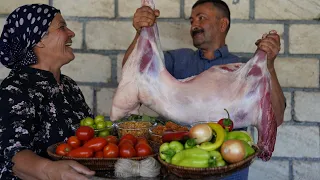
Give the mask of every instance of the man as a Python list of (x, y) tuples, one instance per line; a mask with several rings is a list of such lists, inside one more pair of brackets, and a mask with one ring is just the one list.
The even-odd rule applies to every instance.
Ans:
[[(167, 69), (175, 78), (180, 79), (186, 78), (195, 75), (197, 75), (215, 65), (219, 65), (231, 63), (240, 62), (239, 57), (229, 53), (228, 48), (225, 42), (228, 31), (230, 27), (230, 12), (226, 3), (220, 0), (199, 0), (193, 5), (190, 20), (191, 26), (190, 31), (193, 41), (193, 45), (199, 50), (195, 51), (191, 49), (180, 49), (168, 51), (164, 53), (165, 57), (165, 64)], [(256, 42), (257, 47), (267, 53), (267, 65), (271, 75), (272, 87), (271, 95), (273, 108), (275, 112), (277, 125), (282, 125), (285, 107), (285, 99), (274, 68), (274, 62), (280, 50), (280, 36), (274, 31), (270, 31), (269, 34), (264, 34), (263, 37)], [(159, 10), (153, 10), (149, 7), (144, 7), (138, 8), (133, 17), (133, 25), (137, 32), (135, 37), (125, 54), (122, 64), (123, 66), (133, 50), (142, 28), (154, 25), (156, 19), (160, 14)]]
[[(190, 33), (193, 40), (193, 44), (198, 50), (195, 51), (191, 49), (180, 49), (168, 51), (164, 53), (165, 57), (165, 64), (167, 69), (171, 75), (178, 79), (186, 78), (195, 75), (197, 75), (215, 65), (219, 65), (240, 62), (239, 57), (229, 53), (225, 40), (230, 26), (230, 12), (226, 3), (220, 0), (199, 0), (193, 5), (190, 20)], [(269, 34), (264, 34), (263, 37), (256, 42), (257, 47), (267, 53), (267, 66), (271, 76), (272, 89), (271, 94), (271, 100), (278, 127), (282, 124), (284, 115), (285, 105), (285, 99), (274, 68), (274, 61), (280, 50), (280, 36), (274, 31), (270, 31)], [(149, 7), (141, 7), (135, 12), (133, 20), (133, 25), (137, 32), (135, 37), (125, 54), (122, 65), (124, 65), (127, 59), (133, 50), (139, 36), (141, 28), (151, 26), (155, 23), (156, 19), (160, 14), (159, 10), (153, 10)], [(244, 177), (245, 180), (248, 175), (248, 169), (244, 169), (243, 174), (237, 173), (233, 175)]]

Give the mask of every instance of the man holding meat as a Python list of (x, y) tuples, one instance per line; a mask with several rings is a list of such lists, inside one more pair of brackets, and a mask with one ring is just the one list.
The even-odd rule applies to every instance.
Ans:
[[(220, 0), (199, 0), (193, 5), (190, 19), (190, 33), (193, 40), (193, 44), (197, 49), (196, 51), (189, 49), (180, 49), (164, 52), (165, 62), (166, 67), (172, 76), (178, 79), (183, 79), (192, 76), (197, 75), (215, 65), (219, 65), (240, 62), (240, 58), (230, 53), (226, 44), (226, 37), (230, 27), (230, 11), (226, 3)], [(285, 99), (274, 68), (274, 62), (280, 50), (280, 38), (276, 31), (271, 31), (267, 34), (264, 34), (262, 38), (256, 41), (257, 48), (267, 52), (267, 66), (271, 76), (271, 87), (272, 85), (271, 98), (272, 104), (278, 126), (282, 124), (283, 120), (284, 112), (286, 106)], [(141, 28), (151, 26), (154, 24), (156, 19), (160, 14), (159, 10), (153, 10), (149, 7), (146, 6), (138, 8), (134, 15), (133, 21), (133, 25), (137, 32), (135, 37), (132, 43), (129, 47), (124, 57), (122, 65), (124, 65), (132, 51), (138, 39)], [(248, 168), (232, 175), (225, 179), (248, 179)]]

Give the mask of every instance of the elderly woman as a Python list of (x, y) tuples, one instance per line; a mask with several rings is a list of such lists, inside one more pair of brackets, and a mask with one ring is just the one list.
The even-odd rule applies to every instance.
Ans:
[(47, 147), (55, 143), (62, 141), (67, 137), (74, 135), (73, 125), (79, 123), (80, 120), (88, 116), (93, 117), (90, 109), (86, 103), (83, 94), (75, 82), (70, 78), (61, 73), (61, 67), (74, 59), (73, 51), (71, 47), (72, 41), (71, 39), (75, 36), (74, 32), (68, 29), (65, 21), (59, 11), (53, 7), (41, 4), (32, 4), (19, 7), (9, 15), (5, 24), (3, 30), (0, 40), (0, 59), (2, 64), (8, 68), (12, 69), (9, 75), (2, 81), (0, 91), (0, 179), (80, 179), (87, 179), (88, 176), (94, 175), (94, 172), (74, 161), (50, 161), (46, 152)]

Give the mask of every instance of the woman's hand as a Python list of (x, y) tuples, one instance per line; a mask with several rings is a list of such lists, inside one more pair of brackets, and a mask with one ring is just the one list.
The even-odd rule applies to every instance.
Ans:
[(63, 160), (59, 161), (51, 161), (49, 162), (43, 167), (42, 172), (49, 180), (75, 180), (73, 179), (82, 180), (88, 180), (88, 177), (92, 176), (96, 173), (95, 172), (82, 165), (75, 161), (69, 160)]
[(87, 180), (89, 176), (94, 176), (95, 172), (90, 170), (86, 167), (78, 163), (79, 162), (69, 160), (53, 161), (39, 156), (30, 150), (22, 150), (15, 155), (12, 159), (14, 165), (12, 169), (14, 174), (21, 179), (26, 179), (31, 180), (35, 179), (48, 180), (67, 180), (72, 179)]

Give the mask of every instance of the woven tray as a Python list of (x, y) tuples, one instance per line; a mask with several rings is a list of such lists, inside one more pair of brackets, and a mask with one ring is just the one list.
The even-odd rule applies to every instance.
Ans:
[(220, 178), (225, 177), (237, 171), (239, 171), (251, 165), (251, 164), (254, 160), (254, 159), (259, 153), (259, 149), (255, 146), (253, 146), (256, 152), (252, 155), (241, 161), (240, 162), (221, 167), (207, 168), (195, 168), (178, 166), (170, 164), (162, 160), (158, 154), (158, 157), (157, 157), (159, 161), (162, 165), (166, 167), (168, 173), (172, 173), (177, 176), (181, 178), (200, 178), (209, 177), (213, 179), (217, 179)]
[[(114, 166), (118, 159), (122, 159), (120, 158), (75, 158), (64, 156), (62, 156), (55, 154), (56, 147), (63, 142), (59, 142), (61, 143), (54, 144), (48, 147), (47, 150), (48, 155), (54, 160), (74, 160), (87, 167), (91, 170), (98, 171), (107, 171), (114, 170)], [(125, 159), (137, 160), (141, 160), (145, 159), (149, 157), (156, 157), (158, 154), (158, 152), (160, 144), (153, 142), (149, 142), (149, 143), (153, 150), (154, 154), (148, 156), (140, 157), (127, 158)]]

